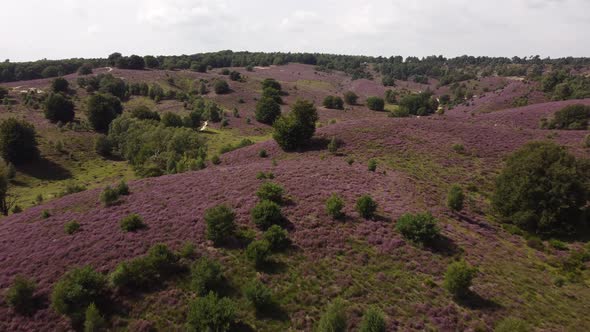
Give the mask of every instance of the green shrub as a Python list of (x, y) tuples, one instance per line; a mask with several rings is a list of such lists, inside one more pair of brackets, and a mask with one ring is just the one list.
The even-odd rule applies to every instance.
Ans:
[(264, 182), (259, 188), (256, 194), (261, 200), (267, 200), (280, 204), (283, 202), (284, 188), (279, 184), (272, 182)]
[(88, 75), (92, 74), (93, 70), (93, 68), (91, 64), (83, 64), (78, 70), (78, 75)]
[(75, 268), (65, 274), (55, 285), (52, 292), (51, 297), (52, 306), (58, 313), (69, 316), (75, 322), (81, 322), (84, 318), (86, 308), (93, 303), (100, 307), (105, 304), (108, 299), (108, 286), (106, 277), (88, 266), (80, 268)]
[(343, 105), (344, 103), (342, 99), (338, 96), (335, 96), (329, 95), (324, 98), (323, 102), (323, 106), (329, 109), (343, 109)]
[(453, 144), (452, 147), (453, 151), (455, 151), (457, 153), (461, 154), (465, 152), (465, 148), (463, 144), (457, 143), (455, 144)]
[(440, 231), (437, 225), (437, 220), (428, 212), (423, 213), (413, 214), (404, 214), (398, 219), (395, 226), (396, 230), (402, 234), (407, 239), (413, 242), (425, 244), (432, 241), (438, 237)]
[(273, 137), (278, 144), (282, 149), (287, 151), (299, 148), (308, 143), (315, 133), (316, 125), (315, 125), (319, 118), (315, 107), (310, 101), (299, 100), (294, 103), (291, 111), (288, 115), (279, 117), (275, 122), (273, 126), (274, 130)]
[(46, 219), (50, 217), (51, 217), (51, 213), (47, 210), (43, 210), (41, 214), (41, 218)]
[(184, 122), (181, 117), (181, 116), (175, 113), (171, 112), (165, 112), (161, 119), (161, 122), (164, 126), (169, 127), (182, 127), (184, 126)]
[(195, 257), (196, 253), (196, 249), (195, 245), (191, 242), (185, 242), (179, 251), (179, 255), (181, 258), (190, 259)]
[(281, 109), (279, 103), (273, 99), (266, 97), (262, 97), (257, 103), (255, 113), (255, 117), (257, 121), (263, 123), (267, 124), (272, 125), (275, 121), (281, 114)]
[(65, 233), (70, 235), (76, 233), (80, 228), (80, 224), (75, 220), (74, 220), (67, 222), (64, 226), (64, 231), (67, 232)]
[(316, 332), (345, 332), (347, 323), (346, 310), (344, 302), (340, 299), (336, 299), (331, 303), (328, 306), (326, 310), (319, 320)]
[(444, 288), (456, 297), (463, 297), (468, 294), (472, 281), (476, 274), (477, 270), (464, 261), (459, 261), (450, 264), (447, 269), (444, 279)]
[(517, 318), (508, 317), (503, 319), (498, 323), (494, 329), (494, 332), (528, 332), (532, 331), (527, 323)]
[(464, 194), (462, 189), (459, 185), (455, 184), (450, 189), (447, 196), (447, 206), (451, 209), (455, 211), (460, 211), (463, 209), (464, 199)]
[(122, 113), (123, 108), (119, 99), (113, 95), (105, 94), (94, 94), (88, 98), (86, 111), (88, 120), (93, 128), (97, 131), (103, 132), (107, 131), (111, 122)]
[(18, 164), (30, 161), (36, 159), (39, 155), (37, 144), (35, 128), (28, 122), (13, 118), (9, 118), (1, 121), (0, 124), (0, 153), (2, 158), (7, 162)]
[(586, 130), (588, 127), (588, 121), (590, 118), (590, 106), (579, 104), (567, 106), (560, 110), (555, 113), (553, 119), (547, 123), (548, 129), (559, 129), (582, 130)]
[(339, 145), (339, 143), (336, 137), (332, 137), (332, 138), (329, 144), (328, 145), (328, 151), (333, 154), (334, 154), (337, 152)]
[(84, 328), (84, 332), (98, 332), (103, 330), (106, 326), (106, 322), (101, 315), (99, 310), (94, 303), (91, 303), (86, 310), (85, 315)]
[(132, 232), (145, 228), (146, 226), (142, 219), (139, 215), (135, 214), (131, 214), (123, 218), (120, 222), (120, 229), (126, 232)]
[(207, 238), (212, 241), (217, 245), (221, 244), (229, 237), (233, 235), (235, 230), (235, 213), (228, 205), (218, 205), (208, 209), (205, 212), (204, 218), (207, 226)]
[(210, 292), (207, 296), (197, 298), (190, 303), (187, 315), (187, 321), (186, 328), (187, 332), (213, 331), (218, 332), (223, 332), (230, 331), (230, 328), (236, 318), (237, 309), (234, 303), (228, 298), (220, 298), (214, 293)]
[(550, 239), (549, 242), (550, 246), (558, 250), (562, 250), (563, 251), (568, 250), (568, 248), (567, 244), (559, 240), (555, 239)]
[(366, 99), (366, 102), (367, 106), (370, 110), (377, 111), (383, 111), (384, 109), (385, 104), (384, 99), (378, 97), (374, 97), (374, 96)]
[(432, 114), (438, 109), (438, 103), (434, 97), (432, 92), (428, 91), (415, 94), (409, 94), (400, 99), (399, 105), (401, 110), (402, 109), (409, 114), (421, 116)]
[(128, 186), (127, 183), (123, 180), (121, 180), (117, 186), (116, 190), (119, 195), (124, 196), (131, 194)]
[(522, 228), (538, 234), (570, 234), (575, 232), (579, 226), (584, 224), (584, 208), (590, 194), (588, 188), (585, 184), (589, 178), (587, 168), (583, 162), (579, 161), (564, 148), (553, 143), (547, 142), (533, 142), (524, 146), (509, 157), (504, 168), (496, 180), (495, 190), (492, 196), (492, 203), (495, 209), (504, 220), (512, 222)]
[(368, 170), (372, 172), (375, 172), (377, 167), (377, 161), (374, 159), (370, 159), (368, 163)]
[(160, 121), (161, 119), (159, 113), (155, 111), (149, 110), (151, 109), (144, 105), (142, 105), (135, 107), (131, 112), (131, 117), (136, 118), (140, 120), (151, 120)]
[(51, 85), (51, 91), (55, 93), (67, 93), (69, 88), (69, 83), (66, 79), (62, 77), (59, 77), (52, 80)]
[(101, 193), (100, 197), (100, 201), (106, 206), (111, 206), (117, 204), (119, 201), (119, 194), (117, 190), (112, 188), (108, 185)]
[(224, 94), (230, 92), (230, 88), (228, 83), (224, 80), (216, 80), (214, 84), (214, 90), (216, 94)]
[(219, 165), (221, 163), (221, 159), (220, 159), (219, 155), (213, 155), (211, 158), (211, 160), (212, 164), (217, 165)]
[(257, 226), (259, 228), (264, 230), (269, 228), (270, 226), (275, 225), (281, 224), (283, 222), (284, 218), (282, 214), (281, 207), (276, 203), (272, 201), (268, 200), (263, 200), (258, 203), (255, 206), (251, 211), (251, 216), (253, 221)]
[(342, 219), (345, 215), (343, 211), (344, 205), (345, 205), (343, 200), (339, 195), (334, 193), (327, 200), (325, 204), (326, 211), (331, 218), (336, 219)]
[(282, 88), (279, 82), (274, 79), (270, 78), (264, 79), (261, 83), (263, 89), (270, 88), (280, 91), (282, 90)]
[(263, 240), (257, 240), (259, 241), (254, 241), (247, 246), (246, 251), (246, 257), (255, 264), (256, 267), (260, 267), (267, 263), (271, 254), (271, 250), (270, 245), (267, 241)]
[(261, 282), (257, 280), (258, 281), (251, 282), (246, 285), (244, 289), (244, 294), (246, 298), (255, 308), (257, 312), (262, 312), (269, 309), (273, 303), (271, 290)]
[(265, 231), (263, 235), (263, 239), (269, 243), (271, 250), (276, 251), (280, 251), (286, 249), (291, 243), (288, 232), (284, 229), (277, 225), (272, 225)]
[(392, 110), (389, 115), (390, 117), (399, 118), (405, 117), (409, 117), (410, 114), (406, 108), (397, 108), (393, 110)]
[(372, 219), (374, 216), (377, 209), (378, 205), (369, 195), (363, 195), (357, 200), (356, 205), (356, 210), (360, 215), (363, 218), (368, 219)]
[(61, 93), (52, 93), (45, 99), (44, 106), (44, 112), (46, 119), (52, 122), (69, 122), (73, 121), (75, 116), (74, 107), (74, 103)]
[(543, 251), (545, 250), (545, 246), (543, 242), (539, 237), (535, 236), (530, 236), (526, 241), (527, 246), (529, 246), (529, 247), (539, 251)]
[(96, 138), (94, 145), (94, 149), (96, 153), (102, 156), (107, 156), (111, 155), (112, 151), (112, 145), (110, 141), (107, 136), (103, 135), (100, 135), (100, 136)]
[(344, 93), (343, 98), (344, 96), (344, 101), (349, 105), (356, 105), (358, 98), (358, 97), (355, 93), (351, 91), (348, 91)]
[(16, 276), (13, 281), (12, 285), (7, 290), (5, 299), (7, 304), (19, 313), (23, 314), (32, 312), (35, 308), (34, 309), (35, 303), (34, 295), (36, 288), (36, 284), (32, 281), (24, 277), (20, 276)]
[(224, 278), (221, 269), (221, 264), (206, 257), (201, 257), (191, 268), (191, 281), (190, 286), (192, 290), (200, 295), (204, 295), (211, 291), (214, 291), (221, 285)]
[(178, 257), (163, 244), (156, 244), (149, 249), (147, 255), (130, 260), (119, 264), (109, 277), (112, 284), (119, 289), (146, 289), (152, 286), (160, 284), (165, 279), (179, 270)]
[(281, 95), (281, 91), (270, 87), (268, 87), (263, 89), (262, 95), (262, 99), (267, 98), (273, 99), (276, 103), (280, 104), (284, 103), (283, 102)]
[(363, 316), (362, 320), (360, 324), (359, 332), (386, 332), (387, 328), (386, 326), (385, 315), (380, 309), (374, 306), (370, 306), (365, 312)]

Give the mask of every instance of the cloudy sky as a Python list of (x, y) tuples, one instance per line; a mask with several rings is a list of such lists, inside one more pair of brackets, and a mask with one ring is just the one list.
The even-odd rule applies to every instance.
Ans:
[(589, 34), (590, 30), (590, 0), (470, 0), (296, 0), (270, 1), (264, 0), (11, 0), (3, 1), (0, 13), (0, 30), (2, 34), (0, 45), (0, 58), (16, 61), (78, 57), (104, 57), (116, 51), (126, 54), (186, 54), (227, 49), (257, 51), (302, 51), (346, 54), (422, 56), (437, 54), (448, 56), (464, 55), (519, 56), (537, 55), (554, 57), (567, 56), (590, 56)]

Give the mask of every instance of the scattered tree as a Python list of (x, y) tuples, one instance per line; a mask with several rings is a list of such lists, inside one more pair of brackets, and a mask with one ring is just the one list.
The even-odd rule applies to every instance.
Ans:
[(450, 264), (447, 269), (444, 280), (444, 287), (452, 294), (456, 297), (459, 298), (463, 297), (468, 294), (472, 281), (476, 274), (477, 270), (464, 261), (459, 261)]
[(211, 292), (205, 297), (198, 297), (189, 304), (189, 310), (187, 314), (187, 322), (186, 326), (187, 332), (209, 331), (222, 332), (230, 331), (230, 328), (236, 317), (236, 305), (228, 298), (219, 298), (215, 293)]
[(355, 93), (351, 91), (348, 91), (344, 93), (344, 101), (349, 105), (356, 105), (358, 98), (358, 97)]
[(274, 130), (273, 137), (282, 149), (287, 150), (293, 150), (302, 146), (308, 142), (312, 138), (316, 128), (315, 124), (318, 119), (317, 110), (310, 101), (298, 100), (293, 106), (291, 112), (286, 116), (282, 116), (273, 124)]
[(264, 230), (267, 229), (273, 225), (281, 224), (284, 218), (282, 214), (280, 206), (276, 203), (272, 201), (268, 200), (261, 200), (251, 211), (251, 216), (253, 221), (259, 228)]
[(255, 117), (257, 121), (267, 124), (272, 125), (275, 121), (281, 114), (281, 109), (279, 104), (274, 99), (266, 97), (267, 98), (263, 97), (258, 101), (256, 106)]
[(383, 99), (378, 97), (373, 97), (375, 96), (367, 98), (366, 102), (367, 106), (370, 110), (377, 111), (383, 111), (384, 109), (385, 104)]
[(35, 308), (34, 309), (35, 303), (34, 295), (36, 288), (36, 284), (32, 281), (24, 277), (20, 276), (16, 276), (12, 284), (8, 289), (5, 300), (7, 304), (19, 313), (23, 314), (32, 312)]
[(372, 219), (374, 216), (377, 209), (378, 205), (369, 195), (363, 195), (357, 200), (356, 205), (356, 209), (362, 218), (368, 219)]
[(69, 83), (66, 79), (62, 77), (58, 77), (51, 82), (51, 88), (52, 92), (57, 93), (67, 93), (69, 89)]
[(396, 230), (402, 234), (407, 239), (416, 243), (426, 244), (431, 242), (438, 237), (440, 231), (437, 225), (437, 220), (428, 212), (424, 213), (412, 214), (407, 213), (401, 216), (397, 221), (395, 226)]
[(191, 268), (191, 289), (200, 295), (204, 295), (211, 291), (215, 291), (222, 283), (224, 278), (221, 270), (221, 266), (218, 262), (202, 256)]
[(207, 225), (207, 238), (212, 241), (217, 245), (223, 243), (228, 237), (232, 236), (235, 230), (235, 213), (228, 205), (218, 205), (206, 210), (204, 218)]
[(462, 189), (459, 185), (455, 184), (450, 189), (447, 196), (447, 206), (451, 209), (455, 211), (460, 211), (463, 209), (464, 199), (464, 194)]
[(103, 132), (107, 131), (111, 122), (122, 113), (123, 108), (119, 99), (114, 96), (106, 94), (96, 94), (89, 97), (87, 103), (87, 116), (90, 123), (95, 130)]
[(216, 94), (225, 94), (231, 91), (228, 83), (224, 80), (216, 80), (214, 84), (214, 90)]
[(75, 116), (74, 107), (74, 103), (61, 93), (51, 93), (46, 99), (44, 103), (44, 109), (45, 117), (52, 122), (68, 122), (73, 121)]
[(342, 211), (344, 207), (344, 202), (342, 198), (338, 195), (334, 193), (330, 196), (326, 202), (325, 206), (326, 208), (326, 212), (334, 219), (342, 219), (344, 216), (344, 212)]
[(39, 155), (39, 151), (37, 147), (36, 133), (33, 125), (25, 121), (12, 118), (4, 119), (0, 124), (0, 152), (3, 159), (14, 164), (19, 164), (30, 161), (37, 158)]
[(343, 105), (344, 103), (342, 99), (338, 96), (335, 96), (329, 95), (324, 98), (323, 102), (323, 106), (329, 109), (343, 109)]

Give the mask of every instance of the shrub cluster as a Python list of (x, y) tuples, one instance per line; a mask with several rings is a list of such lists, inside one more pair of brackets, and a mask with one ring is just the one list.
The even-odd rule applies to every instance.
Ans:
[(359, 214), (362, 218), (368, 219), (372, 219), (375, 215), (378, 205), (369, 195), (363, 195), (357, 200), (356, 205), (356, 209)]
[(452, 294), (456, 297), (459, 298), (463, 297), (468, 294), (473, 279), (477, 273), (477, 269), (471, 266), (464, 261), (459, 261), (450, 264), (447, 269), (444, 279), (444, 287)]
[(264, 200), (268, 200), (280, 204), (283, 202), (284, 188), (279, 184), (272, 182), (266, 182), (261, 185), (256, 193), (259, 199)]
[(73, 121), (75, 116), (74, 107), (74, 103), (62, 93), (52, 93), (46, 97), (44, 104), (44, 113), (46, 118), (52, 122), (69, 122)]
[(80, 225), (76, 220), (73, 220), (68, 222), (64, 225), (64, 229), (65, 233), (70, 235), (75, 233), (79, 230), (81, 226)]
[(345, 332), (347, 326), (346, 308), (343, 300), (337, 299), (330, 303), (318, 322), (317, 329), (318, 332)]
[(265, 231), (263, 235), (263, 239), (268, 242), (269, 246), (272, 251), (280, 251), (288, 248), (291, 243), (291, 241), (286, 230), (275, 224), (271, 226)]
[(336, 194), (332, 194), (326, 201), (325, 205), (326, 211), (331, 218), (336, 219), (342, 219), (345, 215), (343, 211), (342, 211), (344, 207), (344, 201), (340, 196)]
[(386, 332), (387, 328), (386, 326), (385, 315), (382, 310), (374, 306), (371, 306), (366, 310), (364, 314), (360, 325), (359, 332)]
[(294, 150), (306, 144), (314, 135), (318, 118), (317, 110), (310, 101), (298, 100), (292, 107), (291, 111), (288, 115), (279, 117), (275, 122), (273, 126), (274, 130), (273, 137), (275, 140), (283, 150)]
[(35, 128), (29, 123), (25, 121), (12, 118), (4, 119), (0, 124), (0, 153), (2, 158), (7, 162), (17, 164), (27, 162), (37, 158), (39, 155), (37, 144)]
[(464, 199), (464, 194), (462, 189), (459, 185), (455, 184), (450, 189), (447, 196), (447, 206), (452, 210), (456, 211), (460, 211), (463, 209)]
[(284, 219), (281, 211), (281, 207), (273, 201), (265, 199), (262, 199), (251, 211), (251, 216), (254, 223), (261, 229), (265, 230), (274, 225), (278, 225), (282, 223)]
[(36, 288), (36, 284), (32, 281), (28, 279), (21, 276), (16, 276), (12, 284), (8, 289), (6, 293), (6, 303), (16, 311), (23, 314), (25, 313), (29, 313), (34, 310), (35, 303), (34, 295)]
[(272, 125), (275, 121), (281, 114), (281, 110), (280, 105), (275, 99), (267, 97), (262, 97), (257, 103), (255, 113), (255, 117), (257, 121), (263, 123), (267, 124)]
[(257, 240), (250, 243), (246, 249), (246, 257), (255, 264), (256, 267), (260, 267), (265, 265), (268, 261), (272, 253), (270, 245), (266, 240)]
[(438, 107), (438, 103), (433, 96), (432, 92), (427, 91), (417, 94), (409, 94), (405, 96), (401, 99), (399, 103), (400, 109), (406, 110), (409, 114), (422, 116), (434, 113)]
[(221, 269), (221, 264), (206, 257), (203, 257), (196, 261), (191, 268), (191, 281), (190, 286), (193, 291), (200, 295), (204, 295), (212, 291), (216, 291), (222, 283), (224, 278)]
[(323, 102), (323, 106), (329, 109), (343, 109), (344, 103), (344, 102), (341, 97), (329, 95), (324, 98)]
[(370, 110), (377, 111), (383, 111), (384, 109), (385, 103), (383, 99), (378, 97), (373, 96), (366, 99), (366, 102), (367, 106)]
[(590, 118), (590, 106), (579, 104), (567, 106), (560, 110), (555, 113), (553, 119), (547, 122), (547, 121), (541, 125), (549, 129), (580, 130), (586, 130), (588, 127), (588, 122)]
[(396, 221), (396, 230), (402, 234), (407, 239), (413, 242), (425, 244), (430, 243), (438, 237), (440, 231), (437, 225), (437, 220), (428, 212), (424, 213), (412, 214), (404, 214)]
[(235, 321), (237, 309), (235, 304), (228, 298), (221, 298), (211, 291), (207, 296), (197, 298), (190, 303), (187, 318), (186, 329), (188, 332), (211, 331), (217, 331), (221, 332), (230, 331), (231, 324)]
[(246, 298), (255, 308), (257, 312), (263, 312), (271, 307), (273, 303), (272, 294), (269, 288), (259, 281), (254, 281), (246, 285), (244, 289), (244, 294)]
[(221, 244), (234, 234), (236, 226), (235, 225), (235, 213), (228, 205), (219, 205), (206, 210), (204, 217), (207, 227), (207, 238), (212, 241), (217, 245)]
[(146, 225), (143, 221), (143, 220), (139, 215), (135, 214), (131, 214), (123, 218), (120, 222), (120, 229), (126, 232), (134, 232), (138, 230), (142, 229), (146, 227)]
[(123, 109), (120, 99), (114, 96), (109, 94), (98, 93), (89, 97), (87, 101), (86, 113), (89, 122), (96, 131), (105, 132), (108, 130), (109, 126), (113, 120), (122, 114)]
[(358, 98), (358, 97), (355, 93), (351, 91), (348, 91), (344, 93), (343, 98), (344, 96), (344, 101), (349, 105), (356, 105)]

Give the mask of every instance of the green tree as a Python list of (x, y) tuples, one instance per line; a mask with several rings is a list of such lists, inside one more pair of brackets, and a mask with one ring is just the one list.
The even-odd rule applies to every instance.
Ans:
[(106, 325), (106, 322), (102, 316), (99, 310), (94, 303), (91, 303), (86, 310), (85, 315), (84, 328), (84, 332), (98, 332), (104, 329)]
[(189, 304), (189, 310), (187, 314), (187, 322), (186, 326), (187, 332), (199, 332), (203, 331), (220, 332), (230, 331), (230, 327), (236, 318), (237, 309), (234, 303), (228, 298), (219, 298), (215, 293), (211, 292), (207, 296), (197, 298)]
[(274, 130), (273, 137), (275, 140), (283, 150), (293, 150), (302, 146), (308, 142), (313, 136), (315, 132), (315, 124), (318, 119), (317, 111), (311, 102), (303, 100), (298, 100), (294, 104), (290, 113), (286, 116), (282, 116), (273, 124)]
[(579, 104), (567, 106), (560, 110), (555, 113), (553, 118), (548, 124), (549, 129), (559, 129), (582, 130), (586, 130), (588, 127), (588, 122), (590, 118), (590, 106)]
[(225, 94), (231, 91), (228, 83), (224, 80), (216, 80), (214, 84), (214, 90), (216, 94)]
[(191, 289), (199, 295), (204, 295), (211, 291), (215, 291), (223, 283), (223, 276), (221, 266), (218, 262), (203, 256), (191, 268)]
[(204, 218), (207, 226), (207, 238), (212, 241), (217, 245), (223, 243), (228, 237), (232, 236), (235, 230), (235, 213), (228, 205), (218, 205), (206, 210)]
[(272, 125), (275, 121), (281, 114), (281, 109), (279, 103), (272, 98), (268, 97), (262, 97), (257, 103), (255, 113), (255, 117), (257, 121), (267, 124)]
[(145, 63), (144, 58), (137, 55), (131, 55), (128, 59), (127, 64), (127, 68), (130, 69), (139, 70), (143, 70), (145, 67)]
[(451, 209), (455, 211), (460, 211), (463, 209), (464, 201), (464, 194), (462, 189), (460, 185), (455, 184), (450, 188), (448, 193), (447, 196), (447, 206)]
[(37, 144), (35, 128), (29, 123), (25, 121), (12, 118), (4, 119), (0, 124), (0, 152), (3, 159), (14, 164), (19, 164), (36, 159), (39, 155)]
[(69, 83), (66, 79), (62, 77), (58, 77), (51, 82), (51, 88), (52, 92), (57, 93), (67, 93), (69, 88)]
[(74, 103), (61, 93), (51, 93), (46, 99), (44, 105), (44, 109), (45, 117), (52, 122), (68, 122), (73, 121), (75, 116), (74, 107)]
[(178, 114), (171, 112), (165, 112), (161, 119), (161, 123), (168, 127), (181, 127), (185, 124), (184, 123), (182, 119)]
[(249, 244), (246, 250), (246, 257), (255, 264), (256, 267), (260, 267), (267, 263), (272, 252), (270, 245), (267, 241), (263, 240), (257, 240)]
[(151, 68), (153, 69), (158, 68), (160, 64), (156, 57), (149, 55), (145, 55), (144, 58), (145, 65), (147, 68)]
[(251, 216), (254, 223), (261, 229), (265, 230), (274, 225), (280, 224), (284, 218), (280, 206), (276, 203), (272, 201), (268, 200), (263, 200), (258, 203), (255, 206), (251, 211)]
[(343, 211), (342, 211), (344, 207), (344, 202), (342, 198), (338, 195), (336, 194), (332, 194), (327, 200), (325, 204), (326, 212), (334, 219), (342, 219), (345, 215)]
[(111, 122), (122, 113), (123, 108), (120, 101), (117, 97), (107, 94), (94, 94), (87, 99), (87, 114), (88, 120), (92, 126), (97, 131), (103, 132), (107, 131)]
[(564, 148), (550, 142), (530, 142), (509, 157), (504, 168), (496, 180), (495, 190), (492, 196), (492, 203), (495, 209), (505, 221), (509, 221), (523, 228), (539, 234), (571, 234), (584, 222), (585, 214), (584, 210), (588, 200), (589, 192), (587, 183), (589, 176), (587, 163), (579, 161)]
[(12, 284), (8, 289), (5, 299), (7, 304), (18, 312), (23, 314), (32, 312), (34, 309), (34, 293), (36, 289), (36, 284), (32, 281), (28, 279), (21, 276), (16, 276)]
[(358, 98), (358, 97), (355, 93), (351, 91), (348, 91), (344, 93), (344, 101), (349, 105), (356, 105)]
[(384, 109), (385, 103), (383, 99), (378, 97), (372, 96), (374, 97), (371, 97), (367, 98), (366, 102), (367, 106), (370, 110), (379, 111), (383, 111)]
[(437, 220), (428, 212), (413, 214), (408, 213), (401, 216), (397, 221), (395, 226), (396, 230), (402, 234), (407, 239), (413, 242), (426, 244), (436, 239), (439, 235), (440, 231), (437, 225)]
[(377, 209), (378, 205), (369, 195), (363, 195), (357, 200), (356, 205), (356, 209), (360, 216), (366, 219), (372, 219), (374, 216)]
[(466, 296), (469, 292), (469, 287), (471, 286), (473, 278), (476, 276), (477, 270), (464, 261), (459, 261), (450, 264), (447, 269), (444, 279), (444, 288), (456, 297), (459, 298)]
[(340, 299), (336, 299), (331, 303), (328, 306), (326, 310), (319, 320), (318, 325), (316, 329), (317, 332), (345, 332), (347, 323), (346, 310), (344, 301)]
[(385, 315), (380, 309), (374, 306), (370, 306), (365, 312), (363, 316), (362, 320), (360, 324), (359, 332), (386, 332), (387, 328), (386, 326)]
[(267, 88), (271, 88), (277, 90), (277, 91), (281, 91), (282, 89), (281, 84), (277, 81), (276, 80), (271, 78), (264, 79), (261, 83), (263, 90)]

